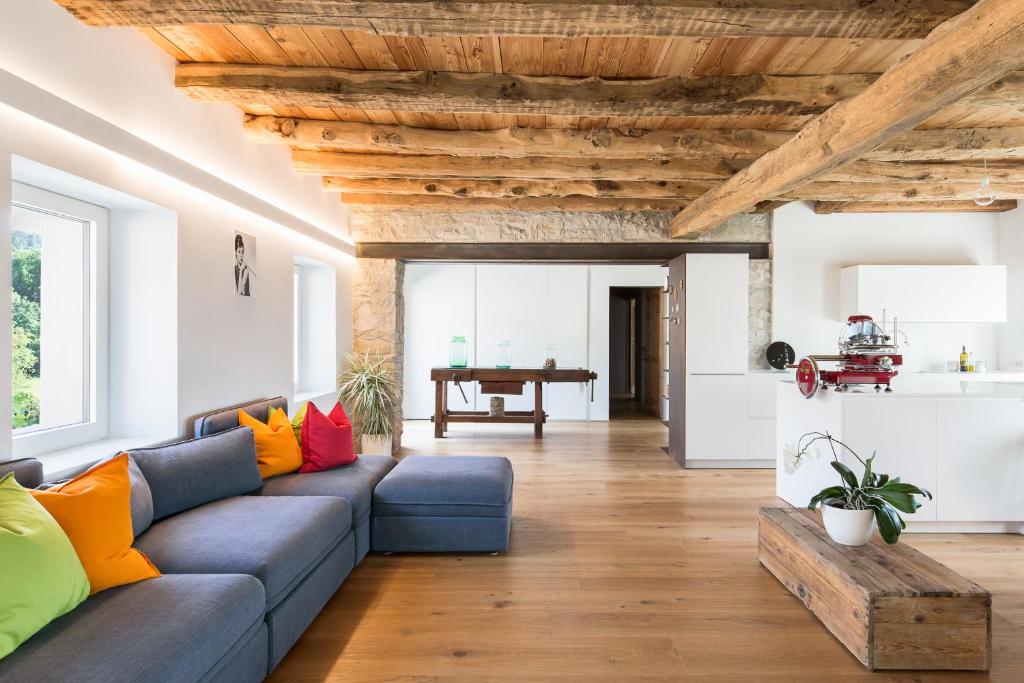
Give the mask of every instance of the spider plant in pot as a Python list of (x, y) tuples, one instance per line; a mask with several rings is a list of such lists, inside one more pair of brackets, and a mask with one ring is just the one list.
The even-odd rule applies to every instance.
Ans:
[[(915, 485), (901, 482), (899, 478), (876, 472), (872, 469), (877, 452), (865, 459), (844, 443), (827, 433), (813, 432), (802, 435), (793, 458), (793, 467), (797, 467), (809, 457), (813, 445), (821, 440), (827, 442), (833, 456), (830, 464), (840, 477), (840, 485), (825, 488), (811, 499), (808, 507), (813, 510), (820, 505), (825, 529), (833, 540), (844, 545), (855, 546), (864, 545), (869, 541), (876, 525), (883, 540), (888, 544), (895, 544), (906, 525), (900, 513), (913, 514), (921, 505), (917, 497), (932, 499), (932, 493)], [(851, 469), (839, 460), (839, 455), (843, 450), (851, 455), (864, 467), (860, 480)]]
[(394, 414), (396, 403), (396, 392), (394, 378), (387, 358), (379, 354), (349, 354), (346, 358), (346, 368), (339, 376), (338, 398), (353, 417), (361, 437), (361, 452), (365, 454), (392, 454), (392, 445), (395, 429)]

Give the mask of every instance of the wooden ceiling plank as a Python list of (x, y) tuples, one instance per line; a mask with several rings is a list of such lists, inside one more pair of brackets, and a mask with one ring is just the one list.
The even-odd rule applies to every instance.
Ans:
[(924, 202), (816, 202), (814, 207), (815, 213), (822, 214), (845, 213), (925, 213), (1004, 212), (1016, 209), (1018, 205), (1017, 200), (998, 200), (987, 206), (979, 206), (971, 201), (946, 201)]
[(890, 69), (862, 93), (835, 106), (806, 125), (799, 134), (693, 202), (671, 221), (671, 235), (676, 238), (699, 236), (731, 217), (765, 200), (788, 193), (807, 182), (826, 175), (916, 125), (946, 105), (963, 98), (1024, 64), (1024, 0), (981, 0), (976, 5), (934, 30), (917, 51)]
[[(259, 142), (288, 144), (294, 147), (327, 151), (356, 150), (381, 153), (432, 155), (514, 157), (536, 156), (646, 158), (674, 157), (719, 159), (724, 158), (756, 158), (789, 140), (793, 134), (785, 131), (705, 128), (689, 130), (653, 129), (552, 129), (505, 128), (476, 133), (456, 134), (444, 131), (398, 126), (363, 125), (325, 120), (266, 118), (248, 118), (245, 123), (246, 131)], [(1024, 160), (1024, 127), (1011, 128), (912, 130), (864, 155), (865, 160), (909, 162), (913, 161)]]
[(529, 197), (510, 199), (467, 198), (421, 195), (370, 194), (355, 194), (341, 193), (340, 198), (346, 204), (382, 208), (430, 210), (441, 211), (559, 211), (604, 212), (624, 211), (639, 212), (661, 212), (677, 210), (687, 202), (681, 200), (663, 199), (629, 199), (576, 196), (549, 198)]
[(173, 42), (161, 33), (158, 29), (149, 27), (139, 27), (139, 31), (178, 62), (187, 62), (192, 61), (191, 57)]
[(673, 37), (677, 36), (768, 37), (920, 38), (944, 20), (967, 8), (971, 0), (874, 0), (672, 0), (657, 0), (641, 3), (624, 3), (595, 0), (550, 0), (538, 8), (527, 2), (469, 0), (438, 3), (396, 2), (364, 2), (356, 0), (108, 0), (56, 0), (84, 23), (100, 26), (122, 25), (157, 26), (180, 24), (229, 24), (233, 23), (330, 26), (385, 35), (614, 36)]

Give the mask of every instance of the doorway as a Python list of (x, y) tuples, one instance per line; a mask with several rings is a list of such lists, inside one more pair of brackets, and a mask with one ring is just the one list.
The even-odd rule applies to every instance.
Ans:
[(662, 337), (662, 289), (655, 287), (611, 287), (609, 298), (609, 419), (662, 418), (662, 372), (665, 341)]

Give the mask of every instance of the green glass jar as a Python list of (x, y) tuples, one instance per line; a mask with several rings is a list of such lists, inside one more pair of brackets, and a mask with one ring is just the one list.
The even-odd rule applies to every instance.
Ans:
[(453, 336), (449, 344), (449, 367), (456, 368), (465, 368), (468, 364), (468, 352), (466, 340), (464, 336)]

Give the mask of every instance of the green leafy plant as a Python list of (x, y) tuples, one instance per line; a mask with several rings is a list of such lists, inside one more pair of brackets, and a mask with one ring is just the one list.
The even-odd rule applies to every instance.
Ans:
[[(906, 525), (899, 512), (913, 514), (921, 505), (916, 496), (933, 499), (930, 492), (915, 485), (901, 482), (899, 478), (873, 471), (873, 466), (877, 451), (866, 460), (844, 443), (827, 433), (813, 432), (801, 436), (793, 460), (793, 470), (809, 457), (812, 445), (820, 441), (827, 441), (833, 456), (830, 464), (840, 476), (841, 485), (825, 488), (812, 498), (808, 507), (814, 509), (821, 504), (848, 510), (873, 510), (880, 536), (889, 544), (895, 544)], [(852, 470), (840, 461), (837, 447), (851, 454), (864, 468), (863, 475), (859, 480)]]
[(395, 430), (394, 417), (396, 402), (396, 390), (394, 378), (388, 359), (381, 354), (349, 354), (346, 358), (346, 369), (338, 376), (339, 399), (355, 420), (362, 434), (373, 436), (392, 436)]

